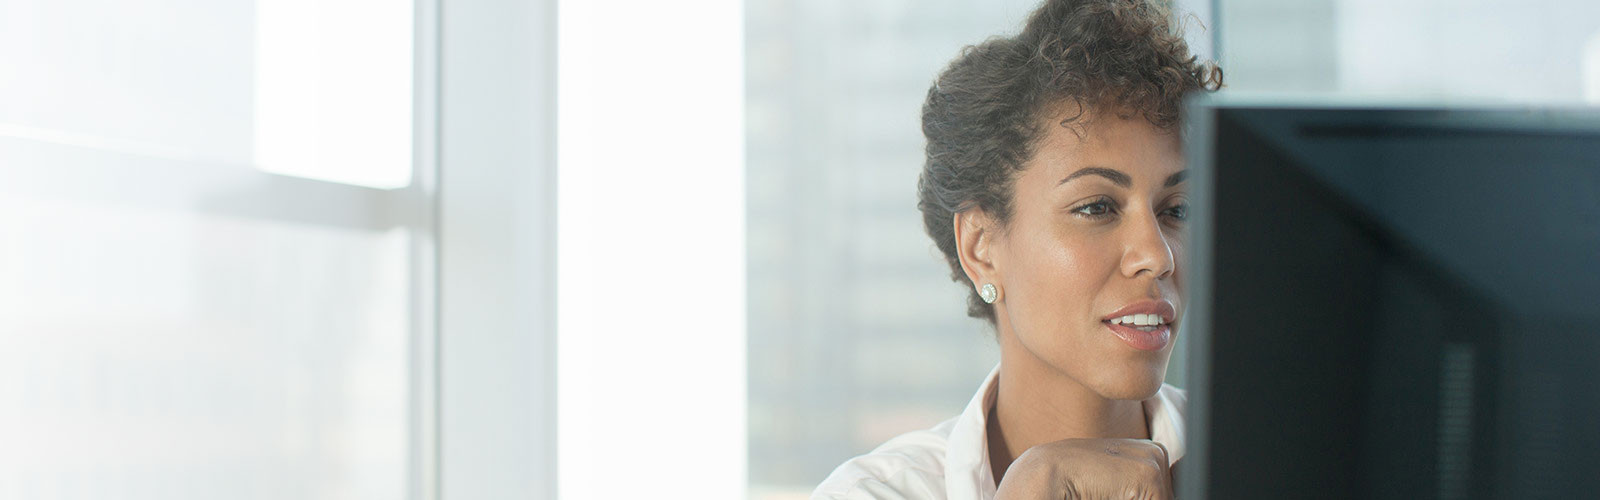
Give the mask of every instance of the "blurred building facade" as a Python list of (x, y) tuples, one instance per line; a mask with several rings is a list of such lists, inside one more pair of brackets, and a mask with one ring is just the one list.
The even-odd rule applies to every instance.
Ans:
[(914, 187), (923, 162), (920, 108), (930, 83), (962, 47), (995, 35), (1015, 32), (1037, 2), (973, 0), (922, 2), (899, 0), (851, 1), (747, 0), (746, 35), (750, 482), (754, 496), (806, 493), (839, 463), (901, 433), (932, 426), (959, 413), (998, 356), (988, 325), (964, 315), (966, 290), (949, 280), (949, 269), (923, 229)]

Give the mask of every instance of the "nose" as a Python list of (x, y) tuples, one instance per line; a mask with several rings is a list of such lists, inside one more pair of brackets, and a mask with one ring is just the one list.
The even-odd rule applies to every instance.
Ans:
[(1124, 228), (1126, 237), (1121, 271), (1127, 278), (1136, 278), (1147, 274), (1158, 280), (1171, 276), (1175, 269), (1175, 261), (1168, 235), (1163, 231), (1158, 217), (1152, 213), (1145, 213), (1144, 216), (1127, 219), (1130, 223)]

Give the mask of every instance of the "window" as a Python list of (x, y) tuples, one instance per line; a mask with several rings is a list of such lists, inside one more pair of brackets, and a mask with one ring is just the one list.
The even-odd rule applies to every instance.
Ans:
[(0, 494), (4, 498), (374, 498), (404, 498), (414, 490), (418, 385), (413, 358), (426, 339), (418, 316), (432, 290), (416, 286), (417, 274), (431, 265), (428, 197), (413, 181), (413, 4), (357, 0), (325, 2), (22, 0), (0, 5), (0, 100), (0, 375)]

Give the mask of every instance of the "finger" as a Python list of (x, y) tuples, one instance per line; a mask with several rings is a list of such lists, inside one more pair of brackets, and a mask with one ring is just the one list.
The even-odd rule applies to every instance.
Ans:
[(1168, 460), (1169, 455), (1166, 448), (1161, 442), (1149, 441), (1157, 451), (1153, 458), (1160, 472), (1159, 476), (1161, 485), (1161, 498), (1171, 499), (1175, 497), (1176, 488), (1171, 473)]
[(1166, 469), (1169, 463), (1168, 458), (1169, 457), (1168, 452), (1164, 445), (1158, 442), (1150, 441), (1159, 451), (1159, 462), (1163, 469)]

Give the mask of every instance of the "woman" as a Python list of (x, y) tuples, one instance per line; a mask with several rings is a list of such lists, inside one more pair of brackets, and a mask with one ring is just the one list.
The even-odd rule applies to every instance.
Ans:
[(967, 312), (994, 325), (1002, 359), (962, 414), (929, 430), (907, 433), (841, 465), (814, 491), (813, 498), (932, 499), (1171, 498), (1170, 466), (1183, 456), (1183, 391), (1162, 383), (1184, 302), (1182, 289), (1183, 231), (1188, 204), (1178, 125), (1184, 96), (1220, 87), (1220, 70), (1196, 62), (1164, 9), (1151, 0), (1049, 0), (1032, 14), (1021, 34), (969, 47), (942, 73), (928, 94), (923, 113), (927, 160), (918, 185), (925, 227), (950, 264), (954, 280), (972, 289)]

